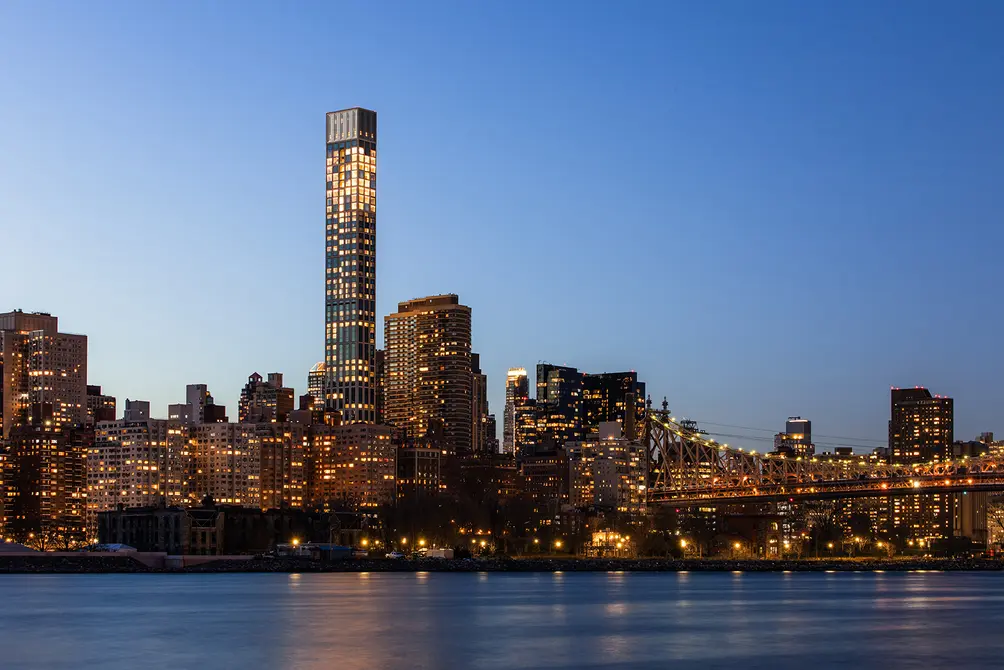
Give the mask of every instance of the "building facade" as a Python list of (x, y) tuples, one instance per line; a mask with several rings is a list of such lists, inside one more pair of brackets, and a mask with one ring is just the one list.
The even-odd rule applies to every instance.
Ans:
[(788, 457), (812, 457), (815, 453), (815, 448), (812, 442), (811, 427), (811, 421), (797, 417), (789, 417), (786, 423), (785, 432), (776, 434), (774, 438), (774, 453)]
[(637, 423), (643, 418), (645, 410), (646, 388), (644, 382), (639, 382), (635, 371), (609, 373), (583, 374), (583, 425), (590, 432), (596, 433), (601, 422), (617, 421), (624, 422), (626, 408), (630, 402), (634, 407)]
[(87, 385), (86, 389), (87, 419), (87, 423), (94, 424), (100, 421), (114, 421), (117, 416), (117, 399), (113, 396), (102, 394), (101, 386), (93, 385)]
[(86, 485), (86, 453), (94, 432), (85, 426), (88, 421), (87, 383), (87, 336), (59, 333), (57, 318), (49, 314), (15, 311), (0, 315), (0, 513), (5, 535), (22, 543), (33, 539), (36, 546), (67, 546), (84, 540)]
[(954, 439), (954, 410), (952, 398), (932, 395), (928, 389), (918, 387), (911, 389), (891, 389), (891, 412), (889, 424), (889, 449), (892, 462), (898, 464), (913, 464), (947, 460), (951, 458)]
[(326, 114), (326, 223), (325, 328), (326, 409), (340, 412), (344, 423), (372, 423), (376, 422), (376, 216), (377, 145), (377, 114), (359, 107)]
[(294, 408), (294, 389), (283, 386), (283, 375), (279, 373), (268, 373), (267, 379), (263, 379), (261, 375), (256, 372), (249, 376), (248, 381), (242, 390), (239, 402), (239, 423), (246, 423), (285, 422)]
[(58, 332), (58, 318), (46, 313), (27, 313), (16, 311), (0, 314), (0, 413), (0, 439), (8, 437), (12, 429), (30, 419), (32, 405), (51, 405), (51, 422), (62, 428), (84, 424), (87, 419), (87, 336)]
[(349, 508), (363, 512), (394, 503), (396, 489), (396, 448), (392, 439), (392, 428), (385, 426), (358, 423), (338, 426), (314, 424), (311, 436), (312, 442), (310, 450), (313, 459), (312, 490), (313, 505), (328, 509)]
[(590, 435), (585, 441), (568, 443), (566, 447), (569, 469), (569, 489), (570, 505), (582, 509), (594, 509), (632, 514), (640, 514), (646, 512), (646, 491), (648, 475), (648, 465), (647, 452), (642, 444), (622, 438), (620, 422), (602, 422), (595, 435)]
[(473, 453), (473, 379), (471, 363), (471, 309), (459, 303), (457, 294), (421, 298), (399, 303), (397, 312), (385, 317), (385, 395), (384, 418), (387, 424), (394, 426), (404, 440), (425, 438), (433, 421), (442, 421), (442, 448), (450, 455)]
[(527, 374), (525, 368), (510, 368), (507, 373), (506, 382), (506, 400), (503, 421), (503, 435), (502, 452), (514, 458), (517, 452), (516, 443), (517, 408), (526, 405), (529, 398), (529, 387)]
[(115, 509), (119, 504), (129, 507), (152, 506), (167, 500), (167, 476), (170, 458), (168, 428), (168, 420), (149, 419), (149, 403), (142, 409), (133, 407), (133, 403), (140, 405), (139, 401), (126, 400), (126, 416), (121, 420), (97, 422), (95, 429), (95, 438), (87, 456), (87, 495), (88, 527), (93, 528), (98, 512)]
[(207, 495), (218, 503), (248, 507), (259, 507), (261, 503), (260, 472), (261, 464), (261, 443), (254, 425), (229, 423), (206, 423), (190, 426), (191, 457), (194, 471), (192, 486), (195, 498), (200, 500)]
[(491, 453), (488, 432), (488, 420), (489, 412), (487, 375), (482, 372), (480, 364), (480, 355), (472, 352), (471, 356), (472, 380), (472, 453), (477, 456), (483, 457)]

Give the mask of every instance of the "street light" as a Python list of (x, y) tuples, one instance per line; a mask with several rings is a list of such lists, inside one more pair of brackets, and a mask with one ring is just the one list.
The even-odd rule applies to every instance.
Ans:
[(295, 548), (296, 547), (299, 545), (299, 539), (297, 538), (293, 538), (292, 540), (292, 544)]
[(562, 541), (559, 539), (560, 540), (555, 540), (554, 545), (556, 549), (561, 549), (562, 545)]
[(401, 543), (402, 545), (406, 545), (407, 543), (407, 537), (402, 537), (401, 539)]
[(367, 538), (366, 540), (365, 538), (361, 540), (361, 546), (365, 547), (368, 546), (369, 542)]
[(420, 547), (424, 547), (426, 546), (426, 542), (425, 539), (420, 539), (419, 541), (419, 545)]

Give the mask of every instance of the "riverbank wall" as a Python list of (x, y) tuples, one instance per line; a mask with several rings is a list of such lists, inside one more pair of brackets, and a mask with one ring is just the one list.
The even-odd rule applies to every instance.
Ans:
[(298, 558), (198, 557), (205, 562), (198, 563), (169, 561), (160, 564), (141, 561), (131, 555), (45, 554), (0, 556), (0, 573), (138, 573), (171, 574), (258, 572), (290, 573), (431, 572), (453, 573), (488, 572), (835, 572), (885, 571), (890, 572), (923, 571), (1004, 571), (1004, 561), (987, 559), (833, 559), (811, 560), (683, 560), (661, 559), (494, 558), (452, 560), (436, 559), (360, 559), (324, 562)]

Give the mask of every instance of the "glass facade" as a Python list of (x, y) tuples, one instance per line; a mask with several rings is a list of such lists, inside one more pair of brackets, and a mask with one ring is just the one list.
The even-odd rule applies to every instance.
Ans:
[(325, 370), (325, 409), (340, 412), (345, 423), (375, 423), (377, 419), (375, 354), (376, 264), (376, 112), (354, 108), (327, 114), (326, 185)]

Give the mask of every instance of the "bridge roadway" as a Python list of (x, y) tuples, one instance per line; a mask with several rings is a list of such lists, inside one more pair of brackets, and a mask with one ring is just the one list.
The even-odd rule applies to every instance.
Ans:
[(671, 505), (684, 507), (807, 501), (877, 497), (989, 492), (1004, 491), (1004, 473), (975, 473), (967, 476), (936, 477), (927, 476), (881, 480), (848, 480), (789, 485), (730, 486), (671, 489), (648, 489), (648, 501), (650, 505)]

